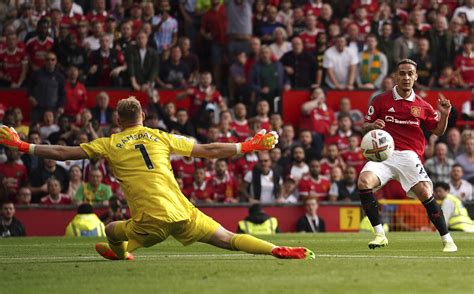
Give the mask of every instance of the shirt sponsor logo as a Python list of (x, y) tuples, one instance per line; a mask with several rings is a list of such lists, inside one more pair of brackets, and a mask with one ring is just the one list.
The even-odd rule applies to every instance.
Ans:
[(419, 123), (418, 121), (404, 120), (400, 120), (396, 118), (392, 117), (394, 116), (387, 116), (389, 115), (385, 116), (385, 121), (388, 122), (389, 122), (402, 125), (419, 125)]
[(393, 107), (392, 107), (388, 109), (388, 113), (389, 112), (395, 113), (395, 111)]

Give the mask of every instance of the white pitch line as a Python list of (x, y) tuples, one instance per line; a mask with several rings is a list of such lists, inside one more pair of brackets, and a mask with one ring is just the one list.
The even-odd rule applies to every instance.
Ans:
[[(179, 254), (173, 253), (171, 254), (148, 255), (136, 256), (136, 259), (141, 260), (156, 260), (174, 258), (199, 259), (205, 259), (209, 258), (218, 259), (236, 259), (236, 260), (244, 258), (253, 259), (258, 258), (262, 259), (270, 256), (259, 255), (241, 254)], [(315, 259), (322, 258), (335, 258), (358, 259), (362, 259), (367, 258), (374, 259), (428, 259), (451, 260), (469, 260), (474, 259), (474, 256), (420, 256), (398, 255), (356, 255), (334, 254), (317, 254)], [(93, 255), (95, 256), (68, 256), (60, 257), (56, 256), (40, 257), (1, 257), (0, 264), (24, 263), (57, 261), (68, 261), (91, 260), (102, 260), (99, 256)]]

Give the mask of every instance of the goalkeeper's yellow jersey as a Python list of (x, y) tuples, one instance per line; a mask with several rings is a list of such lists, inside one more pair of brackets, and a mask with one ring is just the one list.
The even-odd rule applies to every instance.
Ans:
[(181, 136), (170, 134), (162, 131), (141, 126), (135, 126), (106, 138), (100, 138), (88, 143), (79, 145), (87, 154), (89, 158), (104, 157), (112, 167), (114, 175), (118, 180), (126, 196), (131, 215), (134, 221), (140, 221), (144, 213), (154, 218), (167, 222), (175, 222), (189, 219), (191, 210), (193, 206), (182, 193), (175, 179), (170, 161), (170, 153), (186, 156), (190, 156), (194, 144), (194, 140)]

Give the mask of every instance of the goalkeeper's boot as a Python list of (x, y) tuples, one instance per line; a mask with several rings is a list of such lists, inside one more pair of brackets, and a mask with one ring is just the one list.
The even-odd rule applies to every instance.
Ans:
[[(110, 260), (122, 260), (117, 255), (110, 247), (108, 243), (100, 242), (102, 243), (97, 243), (95, 247), (96, 251), (103, 257)], [(126, 258), (125, 256), (124, 260), (132, 260), (135, 258), (134, 257), (131, 253), (127, 252), (126, 253)]]
[(315, 253), (312, 251), (306, 248), (302, 247), (293, 247), (279, 246), (274, 248), (273, 247), (272, 254), (273, 256), (281, 259), (315, 259)]
[(443, 241), (444, 249), (443, 247), (443, 252), (457, 252), (457, 248), (456, 244), (452, 241)]
[(388, 240), (385, 235), (386, 234), (376, 233), (375, 235), (375, 239), (372, 241), (368, 243), (368, 247), (371, 249), (388, 246)]

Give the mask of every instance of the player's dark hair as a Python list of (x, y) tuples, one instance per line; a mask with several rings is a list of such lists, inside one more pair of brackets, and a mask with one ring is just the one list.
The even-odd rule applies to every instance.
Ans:
[(462, 165), (458, 163), (455, 163), (452, 167), (453, 170), (455, 167), (458, 167), (462, 169), (464, 173), (464, 169)]
[(414, 66), (416, 70), (417, 68), (417, 63), (414, 61), (410, 59), (406, 58), (407, 59), (403, 59), (397, 63), (397, 69), (398, 69), (400, 65), (405, 64), (410, 64)]
[(444, 182), (436, 182), (435, 184), (434, 182), (434, 186), (433, 184), (434, 189), (439, 188), (439, 187), (449, 192), (450, 188), (449, 184)]

